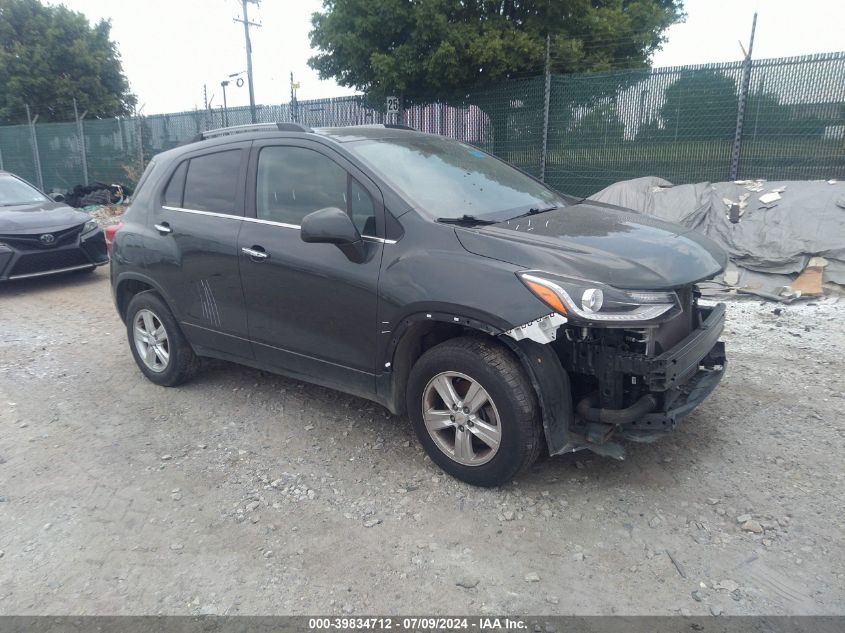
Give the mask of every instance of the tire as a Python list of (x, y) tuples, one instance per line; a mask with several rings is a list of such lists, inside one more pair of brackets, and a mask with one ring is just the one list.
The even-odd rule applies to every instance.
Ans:
[[(540, 454), (542, 437), (539, 412), (536, 396), (519, 362), (510, 350), (495, 342), (479, 338), (462, 337), (449, 340), (426, 351), (412, 367), (406, 393), (407, 409), (417, 436), (432, 460), (446, 472), (456, 478), (473, 485), (491, 487), (506, 483), (531, 466)], [(450, 415), (447, 399), (453, 397), (459, 408)], [(478, 407), (486, 397), (487, 402)]]
[[(129, 346), (136, 363), (144, 375), (152, 382), (161, 386), (173, 387), (185, 382), (195, 374), (199, 364), (196, 356), (184, 336), (170, 310), (158, 294), (152, 291), (146, 291), (133, 296), (127, 308), (126, 324)], [(142, 334), (151, 330), (156, 333), (154, 349), (150, 350), (151, 336)], [(149, 351), (142, 357), (142, 349)], [(140, 329), (136, 334), (136, 323)], [(163, 331), (163, 337), (158, 333)]]

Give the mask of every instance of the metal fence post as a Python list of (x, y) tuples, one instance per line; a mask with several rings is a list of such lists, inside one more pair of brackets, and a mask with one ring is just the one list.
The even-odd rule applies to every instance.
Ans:
[(0, 148), (0, 171), (3, 171), (4, 169), (2, 153), (2, 148)]
[(732, 181), (738, 179), (739, 168), (739, 164), (742, 148), (742, 139), (745, 111), (747, 100), (749, 84), (750, 68), (750, 62), (743, 66), (743, 72), (739, 97), (738, 102), (735, 135), (732, 151), (729, 178)]
[(546, 50), (545, 71), (544, 100), (543, 122), (541, 155), (540, 160), (540, 181), (545, 182), (547, 158), (549, 121), (550, 111), (550, 91), (551, 85), (550, 62), (550, 37), (547, 33), (546, 42)]
[(79, 117), (76, 99), (73, 99), (74, 112), (79, 140), (82, 165), (83, 179), (85, 185), (89, 185), (89, 178), (87, 162), (87, 156), (83, 125), (83, 120), (87, 114), (87, 110)]
[(137, 126), (138, 145), (140, 169), (139, 174), (143, 173), (145, 167), (144, 162), (143, 139), (143, 128), (141, 120), (140, 114), (136, 114), (136, 118), (135, 119)]
[(746, 54), (743, 65), (740, 92), (738, 102), (735, 135), (731, 160), (729, 180), (737, 180), (739, 176), (739, 163), (741, 155), (742, 145), (742, 137), (744, 118), (750, 84), (750, 78), (752, 63), (751, 57), (756, 27), (757, 14), (756, 11), (753, 18), (751, 36), (749, 43), (749, 48)]
[(26, 109), (31, 138), (33, 157), (36, 169), (37, 182), (39, 189), (44, 190), (44, 185), (40, 157), (35, 129), (35, 124), (38, 118), (37, 114), (34, 120), (32, 119), (29, 106), (26, 103)]

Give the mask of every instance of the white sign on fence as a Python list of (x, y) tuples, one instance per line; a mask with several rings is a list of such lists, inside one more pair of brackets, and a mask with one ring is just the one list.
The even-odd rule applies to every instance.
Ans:
[(399, 114), (399, 98), (395, 96), (388, 96), (386, 99), (386, 110), (388, 114)]

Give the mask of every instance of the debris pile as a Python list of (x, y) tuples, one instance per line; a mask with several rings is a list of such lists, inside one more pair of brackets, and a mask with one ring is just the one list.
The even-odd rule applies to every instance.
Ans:
[(91, 217), (97, 220), (100, 226), (104, 228), (114, 224), (120, 223), (123, 214), (127, 207), (122, 204), (120, 205), (106, 205), (94, 207), (89, 207), (86, 209)]
[(593, 195), (590, 199), (634, 209), (650, 216), (677, 223), (705, 234), (718, 243), (729, 253), (731, 262), (726, 272), (711, 284), (702, 284), (704, 291), (752, 294), (776, 301), (790, 302), (800, 297), (821, 297), (825, 290), (841, 292), (845, 283), (845, 183), (837, 180), (768, 182), (761, 179), (716, 183), (705, 182), (678, 186), (657, 177), (645, 177), (614, 184)]
[(64, 202), (70, 206), (78, 208), (107, 205), (122, 205), (133, 192), (131, 188), (120, 184), (108, 184), (100, 182), (95, 182), (89, 185), (78, 185), (64, 193)]

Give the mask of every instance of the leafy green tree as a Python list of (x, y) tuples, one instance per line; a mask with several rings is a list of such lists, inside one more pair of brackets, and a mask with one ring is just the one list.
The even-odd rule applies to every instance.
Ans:
[(670, 140), (698, 140), (733, 139), (735, 133), (738, 102), (738, 93), (736, 81), (728, 76), (713, 70), (697, 69), (682, 72), (681, 76), (665, 90), (664, 101), (660, 111), (663, 126), (659, 127), (654, 123), (643, 125), (640, 136)]
[(406, 104), (465, 99), (469, 90), (483, 88), (511, 78), (543, 73), (546, 36), (550, 38), (551, 70), (558, 74), (646, 66), (652, 53), (661, 45), (665, 29), (682, 18), (682, 0), (324, 0), (323, 11), (312, 15), (311, 44), (320, 51), (308, 61), (322, 78), (333, 78), (342, 85), (356, 88), (366, 93), (373, 103), (380, 103), (388, 93), (402, 96)]
[(824, 135), (826, 122), (818, 117), (810, 114), (795, 112), (786, 105), (782, 104), (776, 94), (766, 93), (749, 94), (745, 112), (744, 137), (749, 138), (788, 136), (798, 136), (803, 137)]
[(83, 14), (72, 11), (63, 6), (47, 6), (36, 0), (0, 0), (0, 123), (18, 123), (26, 120), (25, 105), (29, 104), (42, 120), (66, 120), (72, 100), (76, 98), (80, 111), (87, 110), (90, 117), (110, 117), (129, 113), (136, 102), (123, 71), (116, 44), (110, 38), (111, 22), (103, 20), (92, 26)]
[(573, 123), (570, 130), (567, 134), (566, 143), (567, 147), (599, 147), (619, 144), (624, 140), (625, 126), (620, 117), (615, 103), (600, 105), (591, 109), (582, 117)]

